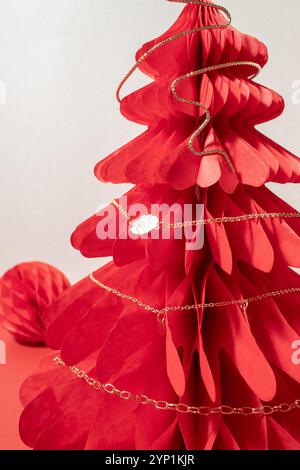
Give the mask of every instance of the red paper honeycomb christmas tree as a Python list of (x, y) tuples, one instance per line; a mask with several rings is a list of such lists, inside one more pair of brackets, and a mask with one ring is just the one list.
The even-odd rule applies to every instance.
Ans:
[[(299, 237), (300, 215), (266, 188), (266, 182), (300, 182), (300, 160), (257, 130), (255, 126), (281, 115), (284, 106), (283, 99), (275, 92), (257, 83), (253, 78), (267, 62), (267, 49), (260, 41), (233, 29), (228, 11), (212, 3), (185, 0), (187, 4), (176, 22), (165, 34), (143, 46), (137, 55), (137, 63), (126, 78), (138, 68), (153, 79), (152, 83), (122, 99), (121, 110), (125, 117), (148, 127), (144, 133), (99, 163), (95, 172), (99, 180), (136, 185), (127, 195), (128, 211), (120, 200), (79, 226), (72, 238), (73, 246), (88, 257), (113, 257), (112, 262), (66, 291), (44, 316), (47, 345), (60, 352), (60, 357), (46, 362), (38, 374), (28, 379), (21, 392), (25, 407), (20, 425), (23, 441), (35, 449), (300, 449), (300, 368), (292, 361), (293, 345), (300, 335), (300, 277), (289, 267), (300, 267)], [(127, 212), (136, 204), (143, 204), (150, 212), (154, 204), (204, 206), (204, 217), (183, 222), (184, 228), (194, 226), (196, 234), (205, 230), (204, 246), (192, 250), (188, 237), (176, 238), (174, 224), (168, 223), (170, 237), (124, 237), (124, 232), (142, 232), (150, 221), (157, 236), (164, 231), (164, 221), (146, 218), (139, 224)], [(120, 215), (116, 239), (100, 240), (98, 229), (109, 213), (108, 221)]]

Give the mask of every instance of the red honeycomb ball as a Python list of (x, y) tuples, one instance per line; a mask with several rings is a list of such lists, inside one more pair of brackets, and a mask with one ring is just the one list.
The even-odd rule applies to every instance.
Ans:
[(25, 343), (34, 344), (43, 343), (45, 330), (42, 318), (45, 311), (70, 284), (66, 277), (59, 270), (52, 266), (41, 262), (29, 262), (20, 264), (6, 272), (0, 280), (0, 321), (3, 327), (11, 333), (17, 341)]

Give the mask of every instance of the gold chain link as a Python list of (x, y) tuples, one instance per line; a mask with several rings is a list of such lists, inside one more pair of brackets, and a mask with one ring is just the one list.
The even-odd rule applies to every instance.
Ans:
[(113, 205), (117, 208), (124, 217), (125, 217), (130, 223), (131, 219), (125, 208), (119, 203), (118, 203), (116, 199), (113, 199), (112, 204)]
[[(75, 366), (70, 366), (71, 372), (78, 378), (82, 379), (90, 386), (96, 390), (108, 393), (108, 394), (117, 396), (123, 400), (136, 402), (141, 405), (146, 405), (151, 406), (159, 410), (168, 410), (177, 412), (183, 414), (191, 414), (203, 416), (218, 415), (241, 415), (245, 416), (262, 415), (270, 415), (276, 413), (286, 413), (296, 409), (300, 409), (300, 400), (297, 400), (292, 403), (283, 403), (279, 405), (271, 406), (268, 405), (257, 407), (246, 406), (242, 407), (234, 407), (223, 405), (214, 407), (206, 406), (192, 406), (182, 403), (173, 404), (166, 401), (159, 401), (142, 394), (135, 394), (129, 391), (117, 389), (114, 385), (109, 383), (105, 384), (98, 381), (86, 373), (86, 371), (80, 369)], [(53, 359), (58, 366), (66, 366), (63, 360), (58, 356)]]
[[(192, 227), (203, 226), (212, 224), (231, 223), (235, 223), (245, 221), (253, 221), (269, 219), (293, 219), (300, 218), (300, 212), (273, 212), (271, 213), (258, 213), (246, 214), (238, 216), (231, 216), (212, 218), (195, 220), (175, 223), (166, 223), (162, 221), (160, 222), (158, 227), (153, 230), (159, 229), (159, 226), (164, 226), (167, 228), (179, 228)], [(113, 199), (112, 203), (128, 221), (130, 225), (134, 222), (129, 215), (125, 208), (115, 199)]]
[[(179, 96), (176, 90), (176, 86), (180, 81), (194, 77), (205, 73), (235, 66), (250, 66), (256, 68), (257, 72), (250, 77), (255, 78), (261, 70), (260, 64), (249, 61), (235, 61), (216, 65), (190, 72), (176, 79), (172, 82), (171, 89), (174, 98), (178, 101), (197, 106), (205, 112), (205, 119), (203, 122), (192, 135), (188, 142), (188, 148), (194, 155), (199, 156), (212, 155), (217, 154), (223, 157), (227, 163), (232, 173), (236, 173), (235, 167), (227, 153), (223, 150), (217, 149), (213, 149), (206, 151), (195, 151), (194, 142), (211, 120), (211, 115), (209, 109), (205, 104)], [(120, 93), (123, 86), (135, 71), (145, 59), (162, 46), (185, 36), (203, 31), (228, 28), (231, 24), (232, 20), (230, 13), (227, 9), (219, 5), (201, 1), (193, 0), (169, 0), (170, 2), (192, 4), (212, 8), (217, 10), (224, 14), (227, 20), (225, 23), (203, 26), (180, 32), (157, 43), (142, 55), (121, 81), (117, 89), (116, 96), (118, 101), (121, 102)]]

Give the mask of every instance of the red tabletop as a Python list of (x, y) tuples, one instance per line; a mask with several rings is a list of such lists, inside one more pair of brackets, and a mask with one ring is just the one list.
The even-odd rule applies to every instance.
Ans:
[[(37, 370), (41, 359), (48, 354), (49, 350), (41, 347), (32, 347), (21, 345), (15, 342), (12, 336), (0, 327), (0, 450), (22, 450), (26, 449), (19, 436), (18, 426), (18, 422), (22, 407), (19, 398), (19, 390), (22, 383), (26, 377)], [(5, 345), (6, 353), (6, 364), (2, 364), (3, 360), (3, 345)]]

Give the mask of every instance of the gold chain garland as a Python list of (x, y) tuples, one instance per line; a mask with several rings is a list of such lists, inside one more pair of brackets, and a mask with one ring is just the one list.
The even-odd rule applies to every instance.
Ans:
[[(167, 228), (179, 228), (203, 226), (205, 225), (227, 223), (233, 223), (245, 221), (250, 220), (250, 221), (270, 219), (293, 219), (300, 218), (300, 212), (273, 212), (271, 213), (258, 213), (246, 214), (238, 216), (229, 216), (213, 218), (195, 220), (175, 223), (166, 223), (162, 221), (158, 223), (158, 226), (154, 229), (158, 230), (160, 226), (164, 226)], [(125, 208), (115, 199), (113, 199), (112, 203), (128, 221), (130, 225), (133, 223), (131, 218)]]
[[(192, 135), (188, 142), (188, 148), (195, 156), (202, 156), (218, 154), (224, 158), (233, 174), (236, 173), (235, 167), (227, 153), (223, 150), (217, 149), (213, 149), (205, 151), (196, 151), (194, 144), (195, 140), (207, 126), (211, 120), (211, 115), (209, 109), (205, 104), (179, 96), (176, 90), (176, 86), (180, 81), (204, 74), (213, 71), (236, 66), (250, 66), (255, 68), (256, 72), (249, 78), (255, 78), (262, 69), (259, 63), (248, 61), (234, 61), (204, 68), (190, 72), (177, 78), (172, 82), (171, 89), (173, 95), (176, 100), (182, 102), (196, 106), (203, 110), (205, 114), (205, 119)], [(116, 96), (119, 102), (121, 102), (120, 93), (122, 88), (127, 81), (145, 59), (158, 49), (166, 44), (188, 35), (204, 31), (218, 29), (227, 29), (231, 24), (232, 19), (229, 11), (222, 6), (204, 1), (190, 0), (167, 0), (172, 2), (198, 5), (215, 9), (223, 13), (227, 19), (226, 23), (215, 24), (211, 25), (203, 26), (180, 32), (159, 42), (143, 54), (121, 81), (117, 89)]]
[(90, 280), (101, 289), (120, 298), (131, 302), (149, 312), (156, 314), (159, 321), (163, 323), (165, 322), (166, 315), (170, 312), (179, 311), (181, 312), (195, 310), (211, 308), (217, 308), (231, 306), (238, 306), (242, 308), (245, 313), (246, 313), (250, 303), (266, 300), (271, 298), (296, 293), (300, 293), (300, 287), (289, 288), (270, 292), (244, 299), (237, 299), (226, 301), (207, 303), (202, 303), (190, 305), (172, 306), (167, 306), (161, 309), (156, 308), (147, 304), (135, 297), (119, 291), (107, 285), (96, 279), (92, 272), (89, 276)]
[[(271, 415), (275, 413), (286, 413), (296, 409), (300, 409), (300, 400), (297, 400), (292, 403), (284, 403), (272, 406), (266, 405), (258, 407), (245, 406), (243, 407), (234, 407), (223, 405), (215, 407), (205, 406), (192, 406), (182, 403), (175, 404), (153, 399), (143, 394), (134, 394), (134, 393), (116, 388), (113, 384), (103, 384), (88, 375), (85, 371), (80, 369), (75, 366), (70, 366), (70, 370), (76, 377), (85, 381), (90, 386), (96, 390), (108, 393), (108, 394), (117, 396), (123, 400), (136, 402), (141, 405), (146, 405), (151, 406), (159, 410), (170, 411), (174, 411), (183, 414), (192, 414), (201, 416), (220, 415), (240, 415), (244, 416), (265, 415), (263, 416)], [(58, 366), (66, 366), (63, 360), (58, 356), (53, 359)]]

